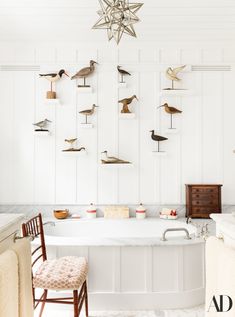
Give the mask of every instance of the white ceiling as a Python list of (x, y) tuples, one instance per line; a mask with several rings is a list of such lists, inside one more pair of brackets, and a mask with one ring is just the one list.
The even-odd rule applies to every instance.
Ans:
[[(92, 26), (98, 18), (96, 11), (100, 8), (98, 0), (0, 0), (0, 41), (77, 41), (102, 41), (106, 40), (106, 36), (105, 31), (99, 30), (91, 30)], [(141, 22), (136, 25), (138, 40), (143, 41), (161, 40), (162, 41), (197, 41), (201, 40), (226, 41), (233, 41), (235, 38), (235, 0), (141, 0), (137, 0), (145, 4), (139, 12)]]

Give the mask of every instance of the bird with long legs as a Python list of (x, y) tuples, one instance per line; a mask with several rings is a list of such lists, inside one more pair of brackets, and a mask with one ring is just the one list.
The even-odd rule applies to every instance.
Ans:
[(158, 142), (157, 145), (158, 145), (157, 148), (157, 152), (162, 152), (164, 151), (160, 151), (160, 142), (168, 140), (168, 138), (155, 134), (154, 135), (154, 130), (150, 130), (151, 134), (151, 136), (152, 140)]
[(95, 108), (99, 107), (98, 106), (94, 104), (93, 104), (91, 109), (83, 110), (78, 113), (85, 116), (85, 123), (83, 124), (88, 124), (87, 116), (88, 118), (88, 116), (92, 116), (94, 114)]
[(120, 84), (124, 84), (125, 83), (124, 78), (126, 75), (131, 76), (131, 74), (127, 71), (123, 69), (121, 69), (121, 66), (117, 66), (117, 69), (121, 77), (121, 79)]
[(96, 61), (92, 60), (90, 60), (90, 65), (87, 67), (83, 68), (76, 73), (76, 74), (71, 77), (71, 80), (82, 78), (83, 80), (83, 85), (78, 85), (78, 87), (90, 87), (90, 85), (87, 85), (86, 82), (86, 78), (94, 73), (95, 69), (95, 64), (99, 65), (98, 64)]
[(170, 81), (171, 79), (171, 88), (165, 88), (165, 90), (176, 90), (176, 88), (174, 86), (174, 82), (178, 82), (182, 80), (178, 77), (178, 73), (182, 72), (186, 66), (187, 65), (184, 65), (176, 68), (174, 68), (168, 67), (166, 71), (166, 76)]
[(173, 115), (182, 113), (182, 111), (174, 107), (168, 105), (168, 103), (164, 103), (164, 104), (158, 107), (159, 108), (164, 107), (165, 112), (169, 114), (170, 114), (170, 128), (168, 129), (176, 129), (173, 126)]

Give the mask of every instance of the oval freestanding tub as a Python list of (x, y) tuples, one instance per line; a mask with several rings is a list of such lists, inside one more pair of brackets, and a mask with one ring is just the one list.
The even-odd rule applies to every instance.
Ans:
[[(195, 237), (195, 227), (182, 221), (174, 220), (170, 221), (153, 218), (148, 218), (144, 220), (133, 219), (113, 220), (98, 218), (91, 220), (82, 219), (78, 220), (64, 220), (56, 221), (54, 226), (45, 225), (45, 236), (49, 258), (58, 257), (67, 255), (84, 256), (88, 259), (89, 267), (88, 285), (89, 289), (90, 308), (96, 310), (118, 310), (161, 309), (185, 308), (202, 304), (204, 300), (204, 241)], [(186, 228), (189, 232), (192, 240), (185, 240), (185, 232), (167, 232), (166, 241), (161, 240), (163, 232), (169, 228)]]

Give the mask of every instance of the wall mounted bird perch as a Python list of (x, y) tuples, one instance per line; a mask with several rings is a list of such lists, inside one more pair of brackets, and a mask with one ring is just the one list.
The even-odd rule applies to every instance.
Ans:
[(104, 156), (103, 157), (101, 160), (102, 164), (130, 164), (130, 162), (128, 161), (123, 160), (116, 157), (108, 156), (108, 152), (107, 151), (104, 151), (100, 153)]
[(59, 80), (60, 80), (63, 75), (67, 75), (65, 76), (69, 77), (67, 73), (66, 73), (64, 69), (62, 69), (57, 73), (51, 73), (43, 74), (39, 74), (39, 76), (48, 80), (49, 82), (50, 80), (50, 91), (47, 92), (46, 97), (48, 99), (56, 99), (56, 93), (57, 92), (53, 91), (53, 83), (54, 83)]
[(95, 64), (99, 64), (93, 60), (90, 60), (90, 66), (83, 68), (77, 72), (74, 76), (71, 77), (71, 80), (82, 78), (83, 78), (83, 85), (78, 85), (78, 87), (90, 87), (90, 85), (87, 85), (86, 82), (86, 78), (94, 73), (95, 69)]
[(150, 130), (151, 134), (151, 136), (152, 140), (158, 142), (157, 145), (158, 143), (157, 152), (163, 152), (161, 151), (160, 151), (160, 147), (159, 143), (163, 141), (168, 140), (168, 138), (158, 135), (154, 134), (154, 130)]
[(135, 95), (132, 96), (128, 98), (124, 98), (124, 99), (117, 101), (122, 104), (122, 108), (121, 113), (131, 113), (131, 112), (128, 107), (129, 103), (130, 105), (134, 99), (138, 100), (137, 96)]
[(121, 77), (121, 81), (118, 83), (124, 84), (125, 83), (124, 78), (126, 75), (131, 76), (131, 74), (127, 71), (123, 69), (121, 69), (121, 66), (117, 66), (117, 69)]
[(169, 114), (170, 114), (170, 128), (168, 129), (176, 129), (174, 128), (173, 127), (173, 115), (182, 113), (182, 111), (174, 107), (168, 105), (168, 103), (164, 103), (164, 104), (158, 107), (159, 108), (164, 107), (165, 112)]
[(46, 128), (51, 121), (47, 119), (42, 120), (44, 121), (39, 121), (39, 122), (32, 124), (37, 127), (39, 128), (34, 130), (36, 131), (34, 132), (49, 132), (48, 128), (47, 130)]
[(96, 107), (99, 107), (97, 106), (94, 104), (93, 104), (91, 109), (84, 110), (79, 112), (79, 114), (86, 116), (85, 117), (85, 123), (83, 124), (88, 124), (87, 118), (88, 116), (92, 116), (94, 113)]
[(61, 151), (65, 152), (78, 152), (84, 150), (85, 152), (85, 147), (76, 148), (73, 144), (77, 141), (77, 138), (72, 138), (74, 139), (65, 139), (65, 142), (69, 144), (71, 146), (67, 149)]
[(182, 72), (183, 70), (186, 66), (187, 65), (185, 65), (175, 68), (170, 68), (172, 67), (167, 68), (166, 73), (166, 77), (170, 80), (171, 80), (172, 85), (171, 88), (165, 88), (165, 90), (176, 90), (176, 88), (174, 86), (174, 82), (179, 82), (181, 80), (178, 76), (178, 73)]

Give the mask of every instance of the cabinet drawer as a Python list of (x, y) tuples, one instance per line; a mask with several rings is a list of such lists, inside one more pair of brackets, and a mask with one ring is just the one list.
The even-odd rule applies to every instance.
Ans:
[(192, 200), (192, 206), (217, 206), (218, 204), (218, 200), (216, 199), (210, 199), (212, 200), (208, 199), (207, 200), (203, 199), (205, 200), (197, 199), (199, 200), (195, 199), (197, 200)]
[(214, 206), (209, 207), (209, 206), (204, 207), (200, 206), (193, 206), (192, 209), (192, 213), (195, 214), (206, 214), (215, 212), (219, 212), (219, 210), (218, 206), (212, 207)]
[(192, 200), (218, 200), (218, 195), (215, 193), (199, 193), (195, 194), (192, 194)]
[(192, 190), (192, 194), (202, 193), (205, 194), (213, 193), (217, 194), (218, 192), (218, 187), (216, 186), (211, 187), (213, 186), (209, 187), (193, 187)]

